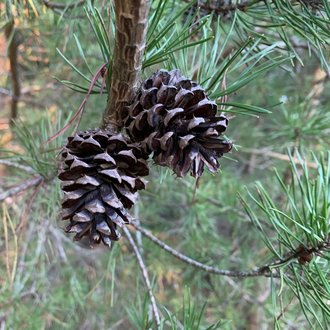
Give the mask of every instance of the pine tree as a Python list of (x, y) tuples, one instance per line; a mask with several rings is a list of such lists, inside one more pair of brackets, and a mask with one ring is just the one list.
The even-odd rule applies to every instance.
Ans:
[[(235, 317), (224, 311), (220, 320), (208, 329), (226, 328), (226, 319), (241, 327), (240, 318), (252, 329), (255, 322), (257, 327), (294, 328), (293, 321), (300, 327), (327, 329), (330, 321), (330, 290), (329, 275), (330, 155), (327, 151), (330, 117), (325, 98), (330, 96), (324, 91), (329, 75), (330, 8), (328, 1), (282, 0), (263, 1), (255, 0), (237, 1), (115, 0), (105, 5), (84, 1), (67, 5), (46, 1), (42, 2), (48, 9), (59, 13), (62, 21), (76, 11), (88, 22), (94, 45), (98, 46), (98, 56), (89, 56), (83, 33), (74, 36), (75, 44), (69, 44), (70, 52), (75, 47), (81, 61), (74, 61), (63, 51), (57, 51), (73, 74), (67, 79), (58, 79), (67, 87), (84, 96), (83, 102), (67, 120), (57, 120), (57, 127), (43, 123), (36, 139), (24, 124), (17, 124), (15, 130), (18, 141), (25, 151), (18, 156), (7, 151), (4, 163), (33, 175), (20, 184), (0, 193), (0, 202), (30, 187), (51, 187), (55, 181), (54, 199), (59, 201), (59, 187), (56, 174), (61, 181), (62, 199), (62, 212), (53, 206), (51, 215), (58, 214), (68, 223), (65, 230), (75, 234), (75, 240), (87, 237), (87, 245), (93, 246), (101, 242), (110, 247), (111, 267), (115, 267), (115, 256), (134, 255), (142, 273), (147, 299), (125, 309), (131, 323), (145, 329), (177, 328), (200, 329), (204, 306), (199, 313), (193, 304), (202, 293), (194, 293), (202, 287), (212, 298), (213, 306), (232, 304), (230, 291), (217, 282), (216, 275), (230, 277), (235, 296), (235, 286), (256, 288), (266, 282), (268, 304), (262, 313), (249, 311), (249, 317), (243, 318), (244, 310), (235, 309)], [(148, 241), (190, 266), (181, 272), (185, 282), (195, 290), (184, 296), (183, 318), (162, 308), (149, 278), (150, 273), (159, 279), (157, 265), (174, 261), (163, 256), (155, 257), (155, 249)], [(98, 95), (104, 108), (94, 108), (94, 115), (100, 123), (98, 128), (86, 127), (84, 109), (93, 108), (91, 94)], [(301, 84), (303, 65), (317, 67), (314, 77)], [(150, 189), (138, 199), (137, 192), (146, 188), (144, 177), (150, 173)], [(5, 202), (2, 213), (5, 224), (12, 221)], [(8, 0), (4, 17), (13, 25), (10, 4)], [(179, 238), (183, 241), (174, 248), (157, 237), (166, 237), (174, 245)], [(267, 163), (271, 160), (276, 169), (266, 173)], [(290, 96), (278, 94), (282, 84)], [(304, 88), (287, 84), (288, 77)], [(56, 173), (54, 148), (59, 153)], [(119, 239), (122, 232), (125, 237), (119, 244), (111, 244)], [(115, 282), (124, 287), (124, 276)], [(132, 209), (133, 204), (142, 205), (142, 210)], [(127, 241), (130, 248), (118, 250)], [(253, 321), (257, 314), (264, 320)], [(8, 247), (7, 229), (4, 235)], [(56, 247), (61, 251), (63, 242)], [(47, 147), (53, 152), (44, 152)], [(17, 164), (19, 158), (24, 164)]]

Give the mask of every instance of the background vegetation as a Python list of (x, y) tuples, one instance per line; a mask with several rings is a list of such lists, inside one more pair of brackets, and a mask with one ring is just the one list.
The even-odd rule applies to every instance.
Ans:
[[(250, 270), (270, 264), (273, 276), (241, 277), (219, 276), (182, 263), (136, 231), (132, 230), (147, 266), (165, 329), (327, 329), (330, 318), (329, 247), (330, 174), (329, 155), (330, 111), (329, 66), (330, 9), (327, 1), (211, 1), (189, 2), (169, 1), (152, 1), (146, 49), (141, 80), (160, 68), (179, 68), (183, 74), (198, 81), (230, 119), (227, 135), (236, 144), (232, 153), (221, 159), (221, 171), (216, 176), (206, 172), (197, 184), (193, 178), (177, 179), (165, 168), (153, 167), (147, 190), (140, 194), (140, 201), (132, 212), (154, 235), (188, 256), (208, 265), (235, 271)], [(1, 203), (0, 250), (0, 324), (3, 329), (154, 329), (147, 292), (132, 250), (125, 237), (109, 251), (102, 247), (90, 250), (82, 244), (76, 244), (61, 229), (59, 184), (55, 177), (59, 149), (76, 127), (77, 120), (61, 135), (45, 143), (67, 124), (81, 104), (97, 70), (112, 57), (114, 43), (114, 16), (112, 6), (101, 1), (51, 3), (30, 0), (1, 2), (0, 67), (0, 199)], [(107, 99), (103, 82), (99, 79), (92, 90), (79, 125), (79, 129), (99, 127)], [(15, 75), (11, 66), (10, 45), (16, 46), (19, 89), (15, 89)], [(17, 113), (12, 111), (16, 101)]]

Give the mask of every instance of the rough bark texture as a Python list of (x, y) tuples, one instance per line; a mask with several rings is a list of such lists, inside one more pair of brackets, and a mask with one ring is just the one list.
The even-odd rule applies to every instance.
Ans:
[(138, 83), (138, 75), (141, 70), (147, 29), (147, 19), (150, 1), (146, 0), (115, 0), (116, 28), (116, 33), (114, 54), (112, 64), (112, 73), (108, 104), (104, 113), (103, 122), (104, 127), (110, 126), (115, 130), (119, 130), (121, 126), (120, 112), (132, 99)]

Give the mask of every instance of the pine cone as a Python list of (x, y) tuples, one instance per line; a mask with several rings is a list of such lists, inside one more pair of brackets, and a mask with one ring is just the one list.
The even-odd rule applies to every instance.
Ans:
[(219, 136), (226, 130), (228, 119), (222, 114), (217, 117), (217, 107), (215, 103), (210, 101), (203, 88), (195, 82), (181, 76), (179, 70), (168, 71), (162, 70), (157, 72), (143, 83), (132, 104), (126, 108), (123, 117), (123, 122), (132, 141), (141, 142), (145, 152), (149, 154), (153, 152), (153, 158), (156, 164), (170, 167), (180, 178), (190, 172), (192, 176), (197, 177), (202, 176), (204, 165), (214, 174), (220, 166), (217, 159), (232, 149), (232, 142)]
[(141, 158), (141, 151), (135, 146), (131, 144), (120, 134), (114, 135), (107, 131), (97, 130), (78, 132), (72, 137), (68, 137), (68, 142), (61, 154), (63, 161), (63, 168), (58, 176), (62, 183), (64, 198), (62, 202), (63, 212), (63, 220), (69, 219), (70, 223), (66, 227), (66, 232), (76, 233), (74, 239), (79, 240), (84, 236), (88, 236), (91, 245), (102, 242), (107, 246), (111, 247), (111, 240), (116, 241), (121, 237), (116, 225), (122, 226), (132, 220), (127, 210), (137, 201), (137, 190), (144, 189), (146, 181), (139, 177), (148, 175), (148, 167), (145, 160)]

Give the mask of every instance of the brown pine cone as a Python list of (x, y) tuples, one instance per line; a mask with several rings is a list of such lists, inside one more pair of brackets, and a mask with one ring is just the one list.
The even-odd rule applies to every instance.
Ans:
[(140, 142), (147, 154), (153, 153), (153, 159), (156, 164), (170, 167), (180, 178), (190, 172), (193, 177), (201, 177), (205, 165), (212, 173), (216, 172), (220, 165), (217, 159), (232, 149), (232, 142), (220, 136), (227, 129), (228, 119), (222, 114), (217, 117), (217, 107), (215, 103), (210, 101), (203, 88), (195, 82), (182, 76), (179, 70), (168, 71), (162, 70), (157, 72), (143, 83), (132, 104), (127, 108), (123, 115), (123, 122), (132, 141)]
[(110, 247), (112, 242), (117, 240), (121, 237), (116, 225), (123, 226), (131, 221), (131, 217), (127, 211), (137, 200), (137, 191), (145, 188), (146, 181), (140, 177), (145, 176), (149, 173), (146, 161), (142, 158), (140, 149), (126, 140), (121, 134), (114, 135), (107, 131), (101, 130), (90, 130), (76, 133), (73, 137), (69, 137), (67, 144), (61, 153), (63, 163), (63, 167), (58, 176), (62, 183), (64, 198), (62, 202), (63, 214), (63, 220), (69, 219), (70, 223), (66, 226), (66, 232), (75, 233), (74, 239), (79, 240), (84, 236), (89, 236), (90, 245), (101, 242)]

